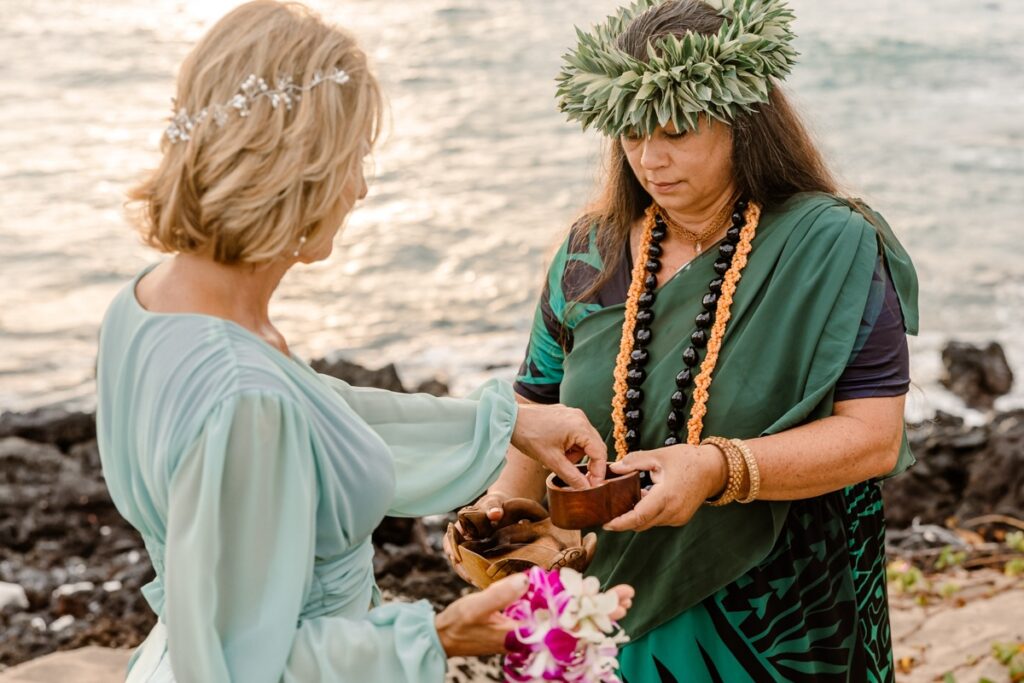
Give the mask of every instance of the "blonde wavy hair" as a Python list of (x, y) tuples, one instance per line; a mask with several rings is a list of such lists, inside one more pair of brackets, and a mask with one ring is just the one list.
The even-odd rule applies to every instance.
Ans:
[(303, 4), (259, 0), (239, 6), (213, 26), (185, 59), (178, 75), (176, 105), (192, 112), (230, 100), (250, 73), (273, 83), (277, 75), (292, 76), (297, 84), (307, 86), (318, 72), (327, 73), (339, 67), (351, 77), (344, 85), (327, 83), (306, 91), (292, 108), (273, 107), (265, 97), (253, 105), (247, 118), (233, 113), (222, 128), (209, 118), (195, 127), (189, 140), (175, 144), (163, 137), (161, 164), (128, 192), (128, 207), (145, 243), (167, 253), (204, 253), (223, 264), (264, 263), (293, 252), (303, 236), (311, 242), (322, 228), (333, 229), (347, 184), (358, 180), (364, 155), (374, 146), (382, 128), (384, 108), (380, 87), (353, 35), (329, 25)]

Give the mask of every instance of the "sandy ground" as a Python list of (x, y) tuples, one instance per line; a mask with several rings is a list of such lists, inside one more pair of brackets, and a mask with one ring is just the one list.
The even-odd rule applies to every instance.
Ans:
[(9, 669), (0, 675), (0, 681), (5, 683), (111, 683), (123, 681), (130, 651), (96, 647), (87, 647), (81, 649), (54, 653)]
[[(1008, 671), (992, 656), (992, 644), (999, 642), (1024, 642), (1024, 580), (1007, 578), (994, 570), (947, 577), (961, 587), (955, 595), (945, 599), (935, 599), (922, 607), (916, 595), (893, 592), (891, 598), (894, 645), (898, 683), (923, 683), (942, 680), (947, 673), (952, 673), (956, 681), (972, 683), (987, 678), (996, 683), (1009, 683)], [(130, 651), (89, 647), (78, 650), (52, 654), (10, 669), (0, 675), (0, 683), (113, 683), (121, 681)], [(493, 666), (482, 661), (453, 661), (448, 681), (465, 683), (495, 680)]]
[(994, 659), (992, 644), (1003, 642), (1024, 643), (1024, 577), (1013, 579), (994, 571), (979, 571), (963, 577), (951, 576), (949, 580), (962, 586), (952, 598), (937, 600), (926, 606), (917, 605), (914, 595), (892, 594), (890, 598), (895, 657), (898, 683), (922, 683), (941, 680), (950, 672), (959, 683), (976, 683), (986, 677), (995, 683), (1009, 682), (1008, 670)]

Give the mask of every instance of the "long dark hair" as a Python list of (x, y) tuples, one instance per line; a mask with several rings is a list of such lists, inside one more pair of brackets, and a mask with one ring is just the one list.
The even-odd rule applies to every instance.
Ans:
[[(751, 111), (739, 113), (731, 124), (733, 144), (732, 157), (733, 179), (738, 192), (766, 207), (781, 202), (800, 192), (820, 192), (838, 195), (837, 183), (801, 119), (777, 83), (772, 82), (767, 103), (753, 107)], [(596, 294), (614, 273), (622, 258), (631, 229), (653, 200), (634, 175), (619, 139), (609, 139), (605, 176), (599, 197), (574, 228), (573, 240), (583, 238), (593, 225), (597, 224), (597, 245), (604, 262), (602, 273), (579, 299), (587, 300)], [(637, 59), (646, 60), (648, 44), (665, 35), (681, 36), (690, 31), (708, 35), (716, 34), (724, 20), (713, 8), (699, 0), (669, 0), (637, 16), (619, 38), (619, 47)]]

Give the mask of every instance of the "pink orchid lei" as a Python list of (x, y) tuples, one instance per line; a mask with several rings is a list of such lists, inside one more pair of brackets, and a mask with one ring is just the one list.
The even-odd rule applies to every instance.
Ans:
[(507, 683), (530, 683), (546, 681), (564, 681), (568, 683), (621, 683), (617, 674), (619, 645), (628, 641), (628, 637), (610, 617), (620, 603), (615, 592), (601, 593), (598, 578), (583, 576), (574, 570), (566, 568), (548, 571), (535, 567), (528, 572), (529, 586), (523, 597), (506, 608), (505, 614), (518, 622), (519, 626), (508, 635), (503, 669)]

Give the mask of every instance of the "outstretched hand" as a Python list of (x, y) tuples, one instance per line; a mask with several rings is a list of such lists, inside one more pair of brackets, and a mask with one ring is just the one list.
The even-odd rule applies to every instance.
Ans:
[[(607, 462), (607, 449), (603, 440), (582, 411), (561, 405), (548, 405), (525, 404), (519, 406), (518, 416), (512, 437), (512, 445), (520, 451), (555, 473), (572, 488), (581, 489), (589, 488), (592, 482), (599, 482), (605, 478)], [(589, 478), (574, 465), (587, 456)]]

